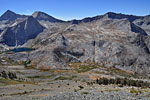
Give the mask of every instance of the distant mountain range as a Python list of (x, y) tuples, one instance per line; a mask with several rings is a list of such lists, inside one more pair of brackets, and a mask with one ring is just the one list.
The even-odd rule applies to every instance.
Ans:
[(20, 15), (8, 10), (0, 18), (0, 46), (9, 48), (16, 47), (20, 46), (30, 48), (36, 48), (36, 51), (33, 51), (25, 53), (10, 54), (8, 57), (14, 61), (21, 61), (27, 59), (27, 58), (31, 60), (31, 64), (35, 65), (36, 63), (37, 68), (50, 66), (52, 68), (68, 68), (68, 63), (85, 62), (95, 62), (103, 65), (110, 66), (114, 66), (118, 68), (123, 68), (137, 72), (141, 73), (145, 73), (149, 74), (150, 72), (149, 68), (150, 64), (150, 20), (150, 15), (144, 16), (140, 16), (120, 14), (112, 12), (109, 12), (103, 15), (93, 17), (89, 17), (79, 20), (64, 21), (53, 17), (43, 12), (37, 11), (30, 15)]
[[(144, 35), (150, 34), (150, 27), (149, 29), (150, 23), (150, 16), (137, 16), (121, 14), (117, 14), (112, 12), (109, 12), (103, 15), (92, 17), (85, 18), (81, 20), (77, 20), (65, 21), (57, 19), (43, 12), (38, 11), (34, 12), (31, 16), (34, 16), (32, 17), (26, 15), (22, 15), (16, 14), (16, 13), (9, 10), (7, 10), (0, 18), (1, 23), (0, 25), (6, 27), (3, 27), (3, 29), (0, 29), (1, 35), (1, 43), (5, 43), (5, 44), (10, 46), (21, 45), (25, 43), (30, 39), (32, 39), (36, 37), (36, 36), (45, 28), (41, 26), (37, 21), (46, 21), (50, 23), (65, 23), (76, 24), (92, 22), (98, 20), (105, 19), (103, 18), (118, 19), (127, 19), (129, 22), (131, 26), (131, 30), (135, 32), (139, 32)], [(26, 23), (30, 23), (32, 24), (27, 24), (26, 26)], [(30, 28), (30, 31), (27, 29)], [(3, 23), (1, 22), (6, 21)], [(1, 31), (3, 30), (3, 32)], [(23, 36), (20, 36), (21, 35)]]

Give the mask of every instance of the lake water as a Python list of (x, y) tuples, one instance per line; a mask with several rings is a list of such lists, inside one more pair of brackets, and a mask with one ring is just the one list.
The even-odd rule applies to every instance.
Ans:
[(10, 51), (17, 52), (21, 52), (28, 51), (32, 51), (36, 49), (32, 48), (28, 48), (25, 47), (21, 48), (15, 48)]

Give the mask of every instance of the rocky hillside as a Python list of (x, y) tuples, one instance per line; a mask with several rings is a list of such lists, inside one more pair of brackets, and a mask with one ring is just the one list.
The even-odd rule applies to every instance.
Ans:
[[(9, 54), (5, 54), (11, 59), (15, 61), (24, 61), (30, 59), (30, 65), (35, 66), (38, 68), (52, 68), (69, 69), (69, 66), (75, 63), (81, 63), (92, 62), (97, 63), (100, 65), (104, 65), (108, 67), (113, 67), (120, 68), (124, 70), (129, 70), (143, 74), (149, 74), (150, 70), (149, 65), (150, 67), (150, 36), (149, 38), (150, 30), (149, 32), (150, 26), (150, 16), (136, 16), (132, 15), (118, 14), (110, 12), (103, 15), (98, 16), (90, 18), (85, 18), (81, 20), (63, 21), (59, 20), (48, 15), (42, 12), (35, 12), (31, 17), (27, 17), (24, 21), (16, 20), (17, 24), (12, 24), (1, 33), (1, 42), (9, 46), (13, 46), (20, 45), (24, 46), (28, 48), (36, 48), (35, 50), (28, 52), (22, 52)], [(43, 32), (43, 26), (46, 28)]]
[(28, 41), (30, 39), (34, 39), (39, 33), (43, 31), (44, 27), (37, 22), (39, 21), (37, 21), (32, 17), (30, 16), (25, 19), (25, 20), (18, 22), (17, 21), (13, 23), (10, 27), (6, 28), (1, 34), (1, 43), (3, 43), (9, 46), (15, 46), (22, 45)]

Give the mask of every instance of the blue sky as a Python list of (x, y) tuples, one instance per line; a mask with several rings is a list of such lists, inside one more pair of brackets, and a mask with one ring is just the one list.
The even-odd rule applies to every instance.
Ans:
[(42, 11), (48, 13), (48, 14), (60, 19), (66, 20), (75, 19), (80, 19), (88, 16), (89, 17), (103, 14), (107, 12), (112, 12), (129, 14), (138, 15), (146, 15), (150, 14), (150, 0), (0, 0), (0, 5), (1, 3), (0, 10), (0, 15), (4, 13), (8, 9), (20, 14), (25, 14), (29, 15), (33, 13), (35, 11)]

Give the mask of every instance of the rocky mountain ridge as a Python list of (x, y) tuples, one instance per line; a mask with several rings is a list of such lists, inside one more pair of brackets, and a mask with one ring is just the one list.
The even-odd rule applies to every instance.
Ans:
[(32, 14), (32, 15), (35, 19), (40, 20), (48, 21), (52, 23), (58, 22), (62, 23), (60, 22), (66, 22), (61, 20), (60, 20), (53, 17), (45, 13), (40, 11), (37, 11)]
[(81, 20), (63, 21), (52, 17), (42, 12), (35, 12), (33, 15), (26, 18), (14, 20), (12, 25), (12, 23), (6, 27), (2, 29), (1, 36), (2, 43), (6, 44), (9, 46), (16, 46), (16, 39), (18, 45), (29, 48), (36, 48), (35, 50), (28, 52), (22, 52), (10, 54), (4, 54), (14, 61), (25, 61), (29, 59), (31, 60), (30, 65), (35, 66), (38, 68), (52, 68), (69, 69), (70, 64), (92, 62), (97, 63), (100, 65), (104, 65), (108, 67), (112, 66), (114, 67), (132, 71), (148, 75), (150, 72), (149, 68), (150, 64), (150, 59), (149, 61), (150, 53), (150, 23), (149, 25), (150, 20), (150, 16), (138, 16), (119, 14), (114, 13), (110, 12), (103, 15), (98, 16), (90, 18), (85, 18)]

